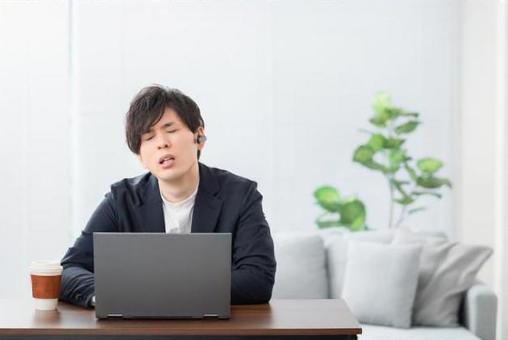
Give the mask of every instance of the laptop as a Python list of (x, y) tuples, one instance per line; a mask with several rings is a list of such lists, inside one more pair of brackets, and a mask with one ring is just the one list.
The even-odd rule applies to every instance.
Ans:
[(150, 233), (93, 233), (96, 306), (96, 318), (198, 319), (209, 318), (230, 319), (231, 263), (231, 233), (202, 233), (180, 234)]

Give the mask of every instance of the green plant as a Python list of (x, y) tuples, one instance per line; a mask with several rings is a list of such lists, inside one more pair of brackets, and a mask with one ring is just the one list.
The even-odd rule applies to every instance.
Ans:
[[(362, 130), (370, 135), (366, 143), (357, 147), (353, 155), (353, 161), (367, 168), (382, 174), (385, 178), (389, 187), (390, 201), (388, 227), (398, 226), (410, 214), (422, 211), (426, 207), (417, 204), (423, 196), (443, 197), (439, 190), (443, 187), (452, 187), (449, 179), (437, 176), (437, 172), (443, 167), (443, 162), (433, 157), (425, 157), (414, 161), (404, 146), (410, 134), (414, 132), (421, 123), (418, 113), (407, 111), (392, 105), (390, 97), (385, 93), (379, 93), (374, 97), (373, 108), (375, 114), (369, 121), (376, 131)], [(326, 212), (315, 221), (320, 228), (331, 226), (343, 226), (353, 230), (365, 229), (366, 211), (364, 204), (359, 199), (349, 199), (357, 208), (353, 217), (347, 215), (343, 206), (347, 200), (340, 200), (338, 192), (335, 188), (328, 186), (317, 188), (314, 194), (317, 202)], [(401, 206), (400, 215), (394, 224), (394, 211), (395, 205)], [(339, 218), (334, 221), (322, 221), (331, 214), (338, 214)]]
[(319, 205), (326, 211), (315, 220), (319, 228), (340, 227), (345, 227), (354, 231), (362, 230), (367, 228), (365, 224), (366, 214), (366, 210), (364, 204), (358, 199), (354, 197), (349, 197), (341, 198), (337, 189), (331, 186), (323, 186), (318, 188), (314, 191), (314, 195)]
[[(374, 99), (373, 108), (376, 114), (368, 121), (377, 129), (376, 133), (368, 131), (370, 137), (366, 144), (360, 145), (354, 152), (353, 161), (372, 170), (379, 172), (386, 178), (389, 188), (390, 196), (389, 227), (398, 226), (408, 215), (424, 210), (423, 206), (414, 207), (422, 196), (432, 196), (438, 198), (442, 197), (439, 189), (444, 186), (451, 187), (451, 183), (449, 179), (435, 175), (443, 166), (443, 162), (435, 158), (427, 157), (419, 159), (414, 162), (413, 158), (409, 156), (407, 149), (403, 147), (410, 133), (414, 132), (421, 123), (418, 113), (407, 111), (392, 105), (390, 97), (385, 93), (380, 93)], [(394, 226), (393, 216), (395, 203), (401, 206), (400, 216)]]

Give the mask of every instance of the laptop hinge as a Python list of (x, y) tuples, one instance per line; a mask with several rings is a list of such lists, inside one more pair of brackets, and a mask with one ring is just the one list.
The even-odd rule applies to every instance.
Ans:
[(218, 318), (218, 314), (203, 314), (203, 318)]
[(108, 318), (123, 318), (123, 314), (119, 313), (111, 313), (113, 314), (108, 314)]

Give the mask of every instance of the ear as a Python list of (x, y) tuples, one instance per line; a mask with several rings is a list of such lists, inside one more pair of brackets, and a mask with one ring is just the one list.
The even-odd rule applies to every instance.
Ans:
[[(204, 136), (206, 135), (205, 132), (204, 128), (201, 126), (196, 130), (197, 136)], [(198, 150), (202, 150), (206, 142), (205, 140), (205, 142), (198, 144)]]

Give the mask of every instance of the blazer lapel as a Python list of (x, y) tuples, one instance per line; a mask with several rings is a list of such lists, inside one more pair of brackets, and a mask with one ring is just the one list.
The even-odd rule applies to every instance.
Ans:
[(143, 232), (165, 233), (165, 226), (163, 213), (162, 200), (159, 189), (158, 182), (155, 176), (151, 174), (144, 191), (140, 193), (139, 211), (141, 224), (139, 231)]
[(223, 201), (218, 195), (219, 190), (220, 188), (216, 178), (210, 169), (199, 162), (200, 182), (196, 197), (193, 214), (191, 230), (192, 233), (211, 233), (215, 231), (222, 207)]

